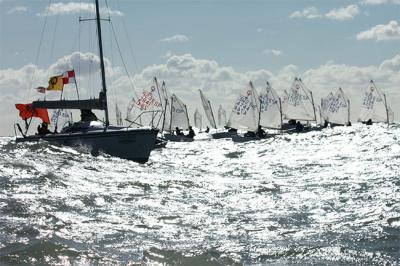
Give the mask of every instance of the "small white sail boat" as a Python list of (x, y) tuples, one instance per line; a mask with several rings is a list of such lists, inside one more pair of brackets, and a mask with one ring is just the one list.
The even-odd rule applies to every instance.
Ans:
[(283, 121), (283, 117), (281, 100), (275, 90), (271, 86), (268, 81), (265, 91), (261, 92), (259, 97), (260, 99), (260, 104), (259, 125), (265, 128), (277, 129), (281, 129)]
[(373, 81), (371, 80), (369, 85), (364, 95), (361, 107), (360, 117), (358, 121), (366, 124), (379, 123), (385, 123), (390, 124), (394, 122), (394, 114), (390, 107), (387, 105), (386, 95), (379, 90), (375, 85)]
[(163, 101), (157, 79), (155, 76), (149, 89), (143, 89), (142, 93), (138, 99), (134, 97), (131, 101), (128, 106), (127, 111), (126, 121), (131, 122), (130, 126), (147, 126), (161, 130), (162, 129), (163, 107), (164, 102)]
[(222, 105), (219, 105), (218, 112), (218, 126), (222, 127), (223, 129), (224, 125), (225, 127), (227, 122), (226, 119), (226, 112), (223, 108)]
[(201, 90), (199, 90), (200, 96), (202, 103), (203, 108), (207, 118), (211, 126), (211, 127), (216, 129), (217, 127), (213, 112), (211, 104), (209, 100), (203, 93)]
[[(166, 109), (165, 114), (169, 112), (169, 116), (170, 120), (168, 121), (164, 120), (165, 124), (169, 124), (169, 128), (164, 128), (165, 132), (164, 131), (163, 136), (166, 140), (170, 141), (185, 142), (189, 142), (193, 141), (193, 138), (188, 137), (182, 134), (177, 134), (176, 129), (182, 130), (188, 130), (190, 126), (188, 113), (186, 105), (174, 94), (172, 94), (169, 104), (170, 106), (170, 110)], [(174, 133), (175, 130), (175, 135)]]
[(194, 113), (194, 124), (196, 128), (200, 131), (201, 131), (202, 127), (202, 116), (198, 110), (197, 107)]
[(316, 123), (316, 110), (313, 97), (312, 92), (306, 88), (300, 78), (295, 78), (289, 92), (287, 92), (287, 95), (284, 95), (282, 103), (283, 117), (287, 122), (287, 124), (284, 124), (282, 128), (285, 129), (294, 130), (298, 132), (309, 130), (311, 129), (311, 127), (305, 128), (300, 123), (300, 121), (307, 122), (307, 123), (314, 122)]
[(344, 94), (343, 89), (339, 88), (332, 98), (330, 98), (328, 107), (326, 111), (326, 121), (330, 123), (331, 127), (341, 125), (350, 125), (350, 102)]
[(329, 106), (331, 101), (333, 101), (334, 97), (333, 93), (331, 91), (326, 97), (322, 98), (321, 99), (321, 107), (320, 112), (321, 120), (321, 124), (324, 124), (329, 123), (327, 114)]

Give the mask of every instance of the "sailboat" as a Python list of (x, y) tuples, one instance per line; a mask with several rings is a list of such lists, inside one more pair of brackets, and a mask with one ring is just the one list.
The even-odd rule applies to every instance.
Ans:
[(386, 95), (379, 90), (374, 84), (373, 80), (371, 80), (367, 89), (365, 92), (362, 103), (361, 108), (360, 114), (359, 121), (367, 124), (378, 123), (387, 123), (388, 125), (394, 122), (394, 114), (390, 107), (387, 105)]
[(271, 86), (269, 82), (267, 83), (265, 91), (261, 92), (259, 97), (260, 99), (260, 104), (259, 125), (265, 128), (276, 129), (281, 129), (283, 123), (283, 119), (282, 106), (281, 100), (275, 90)]
[[(97, 32), (99, 51), (101, 79), (102, 89), (99, 94), (98, 98), (82, 100), (66, 100), (48, 101), (44, 100), (38, 101), (34, 101), (30, 106), (33, 115), (44, 110), (51, 109), (74, 109), (81, 110), (81, 116), (82, 120), (74, 123), (62, 129), (60, 133), (41, 135), (32, 135), (28, 136), (22, 132), (21, 128), (17, 125), (23, 137), (16, 137), (16, 142), (47, 141), (53, 143), (70, 146), (84, 145), (90, 148), (92, 154), (97, 154), (101, 152), (117, 157), (130, 160), (141, 163), (148, 161), (150, 153), (154, 146), (158, 130), (147, 128), (132, 128), (117, 126), (111, 126), (109, 122), (106, 79), (105, 73), (102, 42), (101, 20), (98, 0), (95, 0), (95, 7)], [(97, 120), (92, 112), (92, 110), (104, 110), (105, 118), (104, 123)]]
[[(169, 141), (184, 142), (189, 142), (193, 141), (193, 138), (188, 137), (182, 134), (180, 135), (174, 134), (175, 128), (186, 130), (190, 128), (189, 118), (188, 114), (187, 107), (178, 97), (178, 96), (173, 93), (169, 100), (165, 106), (164, 115), (164, 131), (168, 131), (163, 133), (163, 138)], [(167, 119), (167, 113), (169, 117), (169, 122)]]
[(350, 101), (345, 95), (342, 89), (338, 88), (337, 92), (329, 98), (327, 99), (329, 100), (327, 108), (325, 111), (326, 119), (325, 121), (329, 123), (331, 127), (337, 126), (350, 125)]
[[(227, 126), (234, 129), (239, 130), (250, 132), (257, 132), (259, 125), (259, 116), (260, 104), (259, 97), (251, 81), (250, 81), (247, 87), (241, 92), (239, 94), (234, 104), (230, 117), (228, 121)], [(232, 140), (235, 142), (242, 142), (259, 139), (256, 135), (252, 136), (242, 136), (237, 134), (232, 136)]]
[(212, 128), (216, 129), (217, 127), (213, 112), (211, 104), (209, 100), (203, 93), (201, 90), (199, 90), (200, 96), (202, 103), (203, 108), (207, 118)]
[(289, 91), (286, 95), (283, 96), (282, 106), (283, 114), (283, 119), (287, 121), (287, 123), (283, 125), (282, 129), (294, 130), (298, 131), (311, 130), (311, 125), (304, 129), (300, 122), (300, 121), (309, 123), (312, 122), (316, 122), (316, 109), (314, 104), (314, 100), (312, 92), (306, 88), (301, 79), (296, 77)]
[(226, 113), (225, 109), (223, 109), (222, 105), (219, 105), (218, 112), (218, 126), (222, 127), (226, 126), (227, 121), (226, 120)]
[(200, 131), (201, 131), (202, 125), (202, 116), (198, 110), (197, 107), (194, 113), (194, 123), (196, 128)]

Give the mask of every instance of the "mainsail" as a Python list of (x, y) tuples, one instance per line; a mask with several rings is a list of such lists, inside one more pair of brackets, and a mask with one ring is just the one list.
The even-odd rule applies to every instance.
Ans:
[(198, 110), (197, 107), (194, 114), (194, 124), (196, 128), (201, 129), (202, 127), (202, 116)]
[(321, 98), (321, 107), (320, 111), (321, 117), (321, 122), (324, 121), (328, 121), (328, 117), (327, 115), (329, 106), (331, 102), (332, 101), (334, 100), (334, 96), (332, 92), (330, 92), (327, 97), (323, 98)]
[(284, 118), (288, 120), (292, 120), (292, 119), (296, 120), (307, 121), (315, 121), (316, 119), (314, 103), (311, 91), (307, 90), (301, 80), (302, 79), (295, 78), (291, 88), (287, 95), (287, 97), (284, 102), (285, 107), (283, 108), (284, 112)]
[(326, 112), (327, 120), (331, 123), (339, 124), (341, 125), (345, 125), (349, 124), (350, 120), (350, 102), (345, 96), (343, 91), (340, 87), (338, 90), (330, 101)]
[(260, 101), (260, 113), (259, 124), (264, 127), (273, 128), (280, 128), (282, 123), (281, 104), (280, 99), (275, 90), (271, 87), (269, 83), (267, 82), (266, 90), (261, 93), (259, 97)]
[(221, 126), (225, 126), (226, 124), (226, 112), (223, 108), (222, 105), (220, 105), (218, 111), (218, 125)]
[(216, 128), (217, 128), (213, 113), (210, 101), (207, 99), (201, 90), (199, 90), (202, 103), (204, 110), (208, 120), (210, 123), (211, 127)]
[(393, 122), (393, 113), (390, 108), (387, 104), (386, 100), (386, 96), (377, 88), (372, 80), (371, 80), (369, 85), (364, 95), (362, 103), (360, 115), (359, 120), (363, 122), (370, 120), (373, 122), (384, 122), (389, 124)]
[(251, 131), (255, 131), (258, 129), (259, 119), (259, 113), (258, 106), (259, 100), (256, 92), (251, 82), (250, 82), (248, 87), (242, 92), (241, 92), (236, 100), (229, 119), (227, 126), (232, 128), (246, 130)]
[(171, 98), (170, 123), (170, 131), (174, 130), (176, 126), (177, 127), (183, 129), (188, 129), (189, 127), (189, 120), (186, 105), (174, 94), (172, 94)]
[(144, 89), (137, 101), (134, 97), (129, 105), (127, 115), (127, 120), (144, 126), (150, 126), (156, 128), (161, 128), (163, 106), (161, 94), (159, 90), (158, 83), (156, 78), (152, 81), (154, 82), (148, 90)]

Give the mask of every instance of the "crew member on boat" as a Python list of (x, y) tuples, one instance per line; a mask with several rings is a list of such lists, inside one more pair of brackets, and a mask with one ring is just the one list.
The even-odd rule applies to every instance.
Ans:
[(178, 136), (183, 136), (184, 135), (179, 128), (180, 127), (176, 127), (175, 130), (175, 134)]
[(266, 133), (262, 128), (260, 124), (258, 127), (257, 134), (257, 136), (260, 138), (264, 138), (266, 137)]
[(189, 132), (187, 136), (186, 134), (186, 137), (191, 138), (193, 139), (195, 135), (194, 130), (193, 131), (192, 126), (189, 126)]

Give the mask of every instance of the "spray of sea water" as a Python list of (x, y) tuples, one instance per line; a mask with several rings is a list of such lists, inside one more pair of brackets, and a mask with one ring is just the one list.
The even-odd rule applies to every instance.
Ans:
[(167, 148), (153, 151), (149, 162), (143, 165), (102, 154), (93, 158), (87, 150), (56, 146), (46, 143), (16, 144), (12, 138), (0, 138), (0, 265), (25, 264), (149, 264), (164, 265), (319, 264), (338, 265), (359, 264), (394, 265), (400, 262), (400, 126), (374, 125), (370, 127), (356, 125), (300, 134), (282, 135), (264, 141), (235, 144), (230, 140), (201, 140), (190, 143), (168, 143)]

